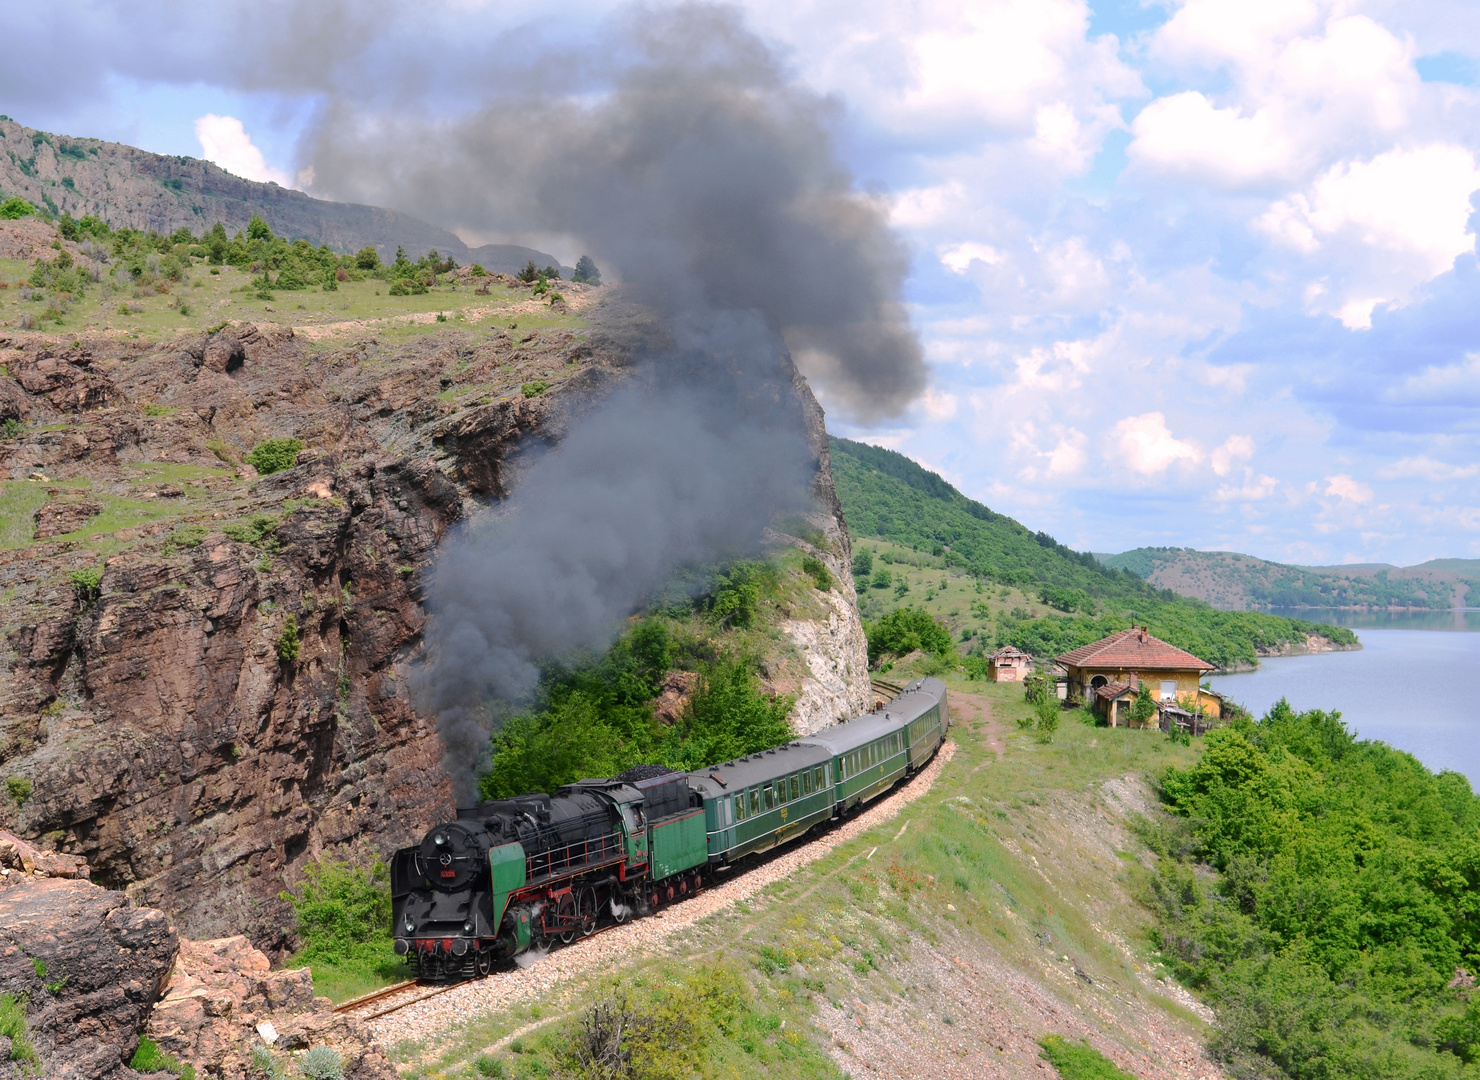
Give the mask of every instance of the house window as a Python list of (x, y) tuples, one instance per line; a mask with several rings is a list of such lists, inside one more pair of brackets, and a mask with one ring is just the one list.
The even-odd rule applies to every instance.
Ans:
[(1177, 684), (1175, 680), (1164, 680), (1160, 682), (1160, 699), (1163, 701), (1174, 700), (1176, 697)]

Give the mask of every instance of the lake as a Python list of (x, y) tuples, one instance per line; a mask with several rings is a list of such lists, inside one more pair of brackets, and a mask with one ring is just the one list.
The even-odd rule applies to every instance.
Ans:
[(1315, 708), (1337, 711), (1362, 738), (1378, 740), (1411, 753), (1431, 769), (1460, 771), (1480, 791), (1480, 711), (1476, 684), (1480, 671), (1480, 610), (1432, 612), (1382, 612), (1317, 611), (1305, 610), (1276, 612), (1308, 620), (1353, 627), (1364, 646), (1363, 650), (1264, 660), (1257, 672), (1212, 677), (1211, 685), (1260, 717), (1283, 696), (1298, 710)]

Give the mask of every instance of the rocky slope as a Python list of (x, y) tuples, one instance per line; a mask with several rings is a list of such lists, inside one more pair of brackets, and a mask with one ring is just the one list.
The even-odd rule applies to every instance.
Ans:
[[(551, 324), (519, 290), (503, 307), (447, 328), (237, 326), (155, 340), (19, 333), (0, 336), (0, 461), (0, 629), (6, 646), (0, 661), (0, 824), (87, 859), (96, 882), (168, 913), (189, 938), (245, 934), (269, 952), (288, 948), (289, 909), (279, 895), (307, 860), (363, 849), (388, 852), (452, 810), (432, 724), (408, 705), (405, 676), (423, 625), (422, 585), (442, 534), (518, 484), (522, 460), (556, 439), (627, 372), (624, 338), (576, 315)], [(834, 572), (834, 590), (785, 626), (792, 642), (767, 662), (777, 688), (799, 693), (798, 726), (809, 731), (858, 707), (869, 693), (861, 630), (849, 583), (847, 534), (831, 486), (821, 414), (801, 380), (794, 386), (810, 410), (819, 502), (806, 538), (782, 538), (816, 552)], [(244, 451), (267, 437), (295, 437), (307, 444), (295, 467), (263, 478), (240, 462)]]
[(387, 260), (401, 244), (413, 260), (432, 248), (465, 264), (479, 262), (491, 271), (517, 272), (531, 258), (541, 267), (559, 263), (552, 255), (517, 245), (468, 246), (455, 234), (396, 210), (315, 199), (301, 191), (239, 178), (211, 163), (194, 158), (154, 154), (124, 144), (40, 132), (8, 119), (0, 119), (0, 192), (5, 197), (18, 195), (58, 216), (65, 211), (77, 219), (94, 214), (116, 229), (126, 227), (169, 234), (182, 227), (199, 236), (220, 220), (232, 234), (245, 228), (255, 214), (265, 219), (277, 235), (323, 244), (343, 253), (374, 245)]

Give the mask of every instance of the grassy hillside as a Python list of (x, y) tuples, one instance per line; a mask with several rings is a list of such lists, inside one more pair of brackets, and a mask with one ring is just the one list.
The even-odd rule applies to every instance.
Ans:
[(1146, 624), (1151, 632), (1223, 668), (1253, 665), (1259, 655), (1317, 634), (1343, 646), (1356, 641), (1349, 630), (1257, 613), (1218, 611), (1204, 603), (1155, 587), (1129, 571), (1105, 567), (1091, 553), (1074, 551), (962, 495), (941, 478), (897, 453), (837, 438), (832, 442), (834, 475), (859, 558), (854, 573), (866, 619), (875, 619), (900, 606), (923, 607), (948, 625), (966, 653), (977, 653), (1010, 643), (1041, 657), (1053, 656), (1135, 623)]
[(1205, 552), (1187, 548), (1140, 548), (1118, 554), (1098, 557), (1107, 568), (1129, 572), (1158, 587), (1226, 608), (1303, 607), (1387, 607), (1441, 609), (1464, 603), (1464, 596), (1480, 597), (1480, 560), (1444, 559), (1406, 568), (1377, 564), (1308, 567), (1282, 564), (1232, 552)]

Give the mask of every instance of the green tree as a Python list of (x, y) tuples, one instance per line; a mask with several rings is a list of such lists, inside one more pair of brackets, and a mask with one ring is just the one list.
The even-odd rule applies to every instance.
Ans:
[(866, 583), (871, 575), (873, 567), (873, 554), (868, 548), (860, 548), (854, 555), (852, 563), (852, 572), (856, 581)]
[(599, 269), (589, 255), (583, 255), (578, 259), (571, 281), (598, 286), (602, 283)]
[(875, 664), (888, 655), (901, 656), (917, 650), (948, 658), (954, 656), (954, 646), (949, 630), (926, 611), (908, 606), (890, 612), (877, 621), (865, 626), (870, 664)]
[(695, 769), (781, 745), (795, 737), (786, 720), (793, 699), (785, 697), (769, 698), (762, 693), (750, 660), (738, 657), (707, 663), (698, 674), (696, 688), (680, 721), (670, 731), (663, 756), (668, 764), (676, 768)]
[(249, 223), (246, 233), (248, 241), (270, 241), (273, 237), (272, 231), (266, 221), (254, 213)]
[(1130, 705), (1128, 715), (1131, 720), (1139, 724), (1144, 724), (1157, 715), (1158, 708), (1156, 699), (1152, 695), (1149, 684), (1142, 680), (1136, 695)]
[(540, 274), (533, 260), (529, 260), (523, 270), (521, 270), (517, 276), (518, 280), (527, 283), (533, 283), (540, 279)]
[(0, 219), (9, 220), (16, 220), (30, 215), (35, 212), (35, 207), (29, 202), (16, 195), (0, 202)]
[(354, 264), (356, 268), (363, 271), (372, 272), (380, 268), (381, 262), (377, 251), (374, 246), (367, 245), (359, 250), (354, 257)]

